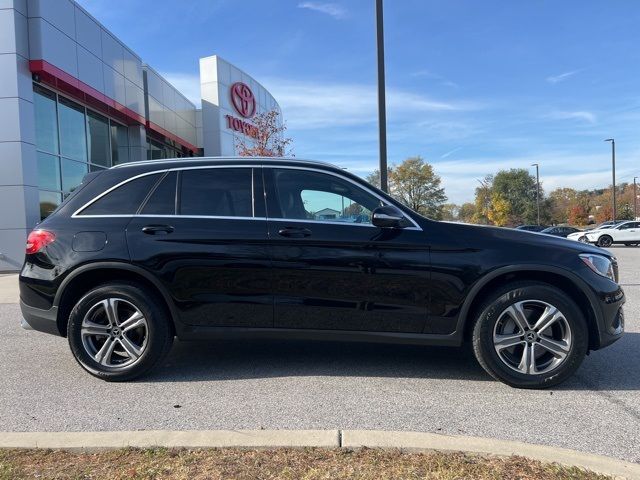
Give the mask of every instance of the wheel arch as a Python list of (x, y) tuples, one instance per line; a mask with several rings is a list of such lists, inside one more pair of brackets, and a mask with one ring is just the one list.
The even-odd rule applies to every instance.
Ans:
[(57, 326), (62, 336), (67, 336), (67, 322), (70, 313), (79, 298), (85, 293), (96, 286), (111, 281), (131, 281), (144, 285), (159, 295), (163, 302), (163, 306), (171, 318), (171, 329), (175, 335), (177, 313), (171, 297), (159, 281), (152, 275), (140, 267), (121, 262), (100, 262), (79, 267), (67, 276), (61, 284), (54, 300), (54, 305), (57, 309)]
[(588, 328), (590, 349), (596, 349), (599, 345), (598, 315), (597, 300), (584, 282), (572, 273), (560, 268), (548, 266), (527, 265), (515, 266), (516, 265), (497, 269), (475, 284), (469, 293), (460, 313), (457, 331), (462, 332), (464, 341), (469, 339), (473, 328), (474, 321), (485, 298), (498, 287), (514, 281), (532, 281), (544, 283), (560, 289), (568, 295), (573, 300), (584, 315)]

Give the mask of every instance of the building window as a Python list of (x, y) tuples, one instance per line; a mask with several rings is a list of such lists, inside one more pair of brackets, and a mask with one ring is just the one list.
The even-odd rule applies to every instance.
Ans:
[(87, 172), (100, 170), (129, 161), (129, 153), (128, 128), (106, 117), (37, 84), (34, 84), (34, 98), (38, 176), (38, 185), (40, 192), (40, 204), (41, 220), (49, 215), (61, 202), (64, 197), (78, 186)]
[(150, 160), (162, 159), (181, 158), (185, 156), (180, 146), (171, 141), (168, 143), (163, 142), (147, 137), (147, 159)]

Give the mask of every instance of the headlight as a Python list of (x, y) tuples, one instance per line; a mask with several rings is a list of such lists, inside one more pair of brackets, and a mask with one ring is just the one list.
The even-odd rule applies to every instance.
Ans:
[(615, 282), (615, 276), (612, 262), (609, 258), (601, 255), (593, 254), (580, 254), (579, 256), (584, 263), (596, 273), (602, 276), (609, 278)]

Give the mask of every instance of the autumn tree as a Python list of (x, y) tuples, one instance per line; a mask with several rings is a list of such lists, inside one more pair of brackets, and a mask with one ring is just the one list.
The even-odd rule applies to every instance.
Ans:
[[(418, 213), (439, 220), (442, 216), (442, 208), (447, 199), (444, 189), (441, 185), (441, 179), (432, 168), (421, 156), (407, 158), (399, 165), (388, 168), (389, 192), (394, 198)], [(380, 186), (380, 175), (378, 169), (367, 177), (367, 181), (376, 186)]]
[[(380, 170), (376, 169), (366, 177), (367, 182), (376, 187), (381, 188)], [(392, 182), (392, 177), (393, 167), (387, 167), (387, 176), (388, 184), (390, 188), (389, 189), (391, 192)]]
[(480, 186), (475, 188), (475, 198), (473, 223), (488, 224), (490, 220), (488, 214), (492, 198), (493, 175), (488, 175), (480, 182)]
[(442, 211), (441, 220), (450, 221), (454, 221), (458, 219), (459, 211), (459, 206), (453, 203), (446, 203), (442, 205)]
[(287, 150), (292, 142), (292, 139), (284, 136), (287, 128), (285, 123), (279, 121), (280, 113), (274, 109), (267, 112), (255, 114), (251, 121), (255, 128), (251, 130), (251, 137), (241, 136), (237, 138), (236, 149), (239, 156), (280, 157), (293, 155), (291, 149)]
[(458, 214), (458, 220), (462, 222), (469, 223), (473, 222), (476, 211), (476, 207), (474, 203), (464, 203), (459, 207)]
[(491, 197), (490, 205), (487, 212), (488, 219), (496, 226), (505, 226), (509, 224), (511, 220), (511, 204), (498, 192), (494, 192)]
[(440, 219), (442, 214), (442, 206), (447, 199), (444, 190), (441, 186), (441, 179), (434, 171), (432, 166), (420, 156), (408, 158), (393, 169), (392, 174), (393, 189), (392, 194), (401, 202), (413, 210), (423, 215), (436, 219)]
[(586, 225), (589, 220), (589, 215), (588, 211), (584, 205), (579, 204), (575, 204), (570, 206), (568, 212), (568, 223), (572, 225)]
[[(509, 219), (508, 224), (516, 225), (522, 223), (537, 223), (536, 190), (536, 178), (529, 173), (526, 169), (511, 169), (509, 170), (501, 170), (494, 176), (492, 187), (492, 199), (496, 198), (508, 203), (509, 207)], [(544, 193), (541, 187), (540, 192), (540, 200), (544, 200)]]

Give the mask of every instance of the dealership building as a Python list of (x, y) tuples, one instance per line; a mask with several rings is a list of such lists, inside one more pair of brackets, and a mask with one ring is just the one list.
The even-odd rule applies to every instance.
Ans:
[(133, 161), (180, 157), (234, 155), (239, 141), (250, 146), (256, 132), (251, 120), (256, 113), (280, 109), (272, 95), (249, 75), (217, 56), (199, 59), (202, 108), (198, 108), (156, 71), (73, 0), (0, 0), (0, 271), (15, 271), (21, 269), (27, 233), (44, 218), (79, 184), (86, 173)]

